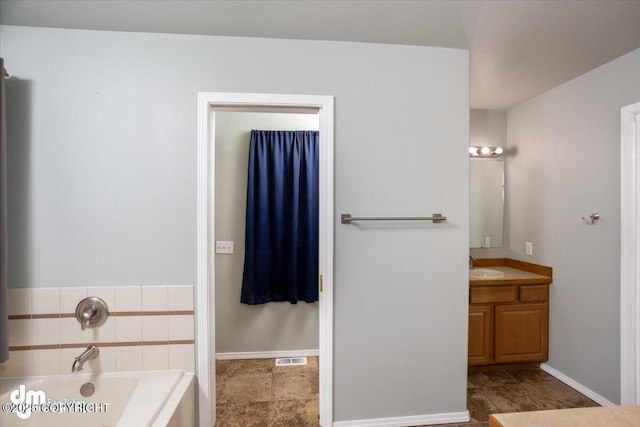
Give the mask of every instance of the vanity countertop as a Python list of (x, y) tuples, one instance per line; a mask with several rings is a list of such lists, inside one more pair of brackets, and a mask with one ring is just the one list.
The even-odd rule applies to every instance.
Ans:
[(476, 286), (492, 286), (507, 285), (530, 284), (550, 284), (552, 281), (552, 268), (510, 259), (500, 259), (478, 259), (474, 261), (474, 268), (485, 268), (502, 272), (504, 276), (497, 278), (470, 278), (469, 282), (471, 287)]

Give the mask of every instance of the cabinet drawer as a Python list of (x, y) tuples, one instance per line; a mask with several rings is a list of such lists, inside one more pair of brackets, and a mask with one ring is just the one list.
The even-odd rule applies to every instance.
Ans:
[(496, 286), (494, 287), (475, 287), (470, 289), (470, 303), (489, 303), (512, 302), (517, 301), (517, 286)]
[(548, 301), (549, 297), (549, 289), (548, 285), (524, 285), (520, 287), (520, 301), (526, 302), (533, 301)]

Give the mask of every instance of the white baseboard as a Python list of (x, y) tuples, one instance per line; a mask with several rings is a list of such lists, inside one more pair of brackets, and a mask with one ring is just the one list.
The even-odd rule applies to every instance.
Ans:
[(597, 393), (583, 385), (545, 363), (540, 364), (541, 369), (581, 393), (602, 406), (617, 406), (613, 403)]
[(272, 358), (291, 357), (308, 357), (319, 356), (319, 349), (308, 349), (306, 350), (292, 350), (270, 351), (244, 352), (238, 352), (216, 353), (215, 358), (219, 360), (248, 359)]
[(342, 421), (334, 422), (332, 427), (408, 427), (422, 425), (429, 425), (455, 423), (464, 423), (470, 420), (469, 411), (464, 412), (450, 413), (411, 416), (387, 418)]

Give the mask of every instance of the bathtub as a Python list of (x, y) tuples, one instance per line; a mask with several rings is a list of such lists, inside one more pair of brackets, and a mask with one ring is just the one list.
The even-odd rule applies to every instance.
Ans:
[[(0, 415), (0, 426), (5, 427), (88, 427), (136, 427), (172, 425), (181, 425), (169, 421), (185, 393), (192, 388), (193, 375), (180, 370), (156, 371), (86, 374), (76, 374), (42, 377), (6, 378), (0, 379), (0, 401), (2, 408)], [(81, 397), (80, 388), (86, 383), (91, 383), (96, 389), (90, 397)]]

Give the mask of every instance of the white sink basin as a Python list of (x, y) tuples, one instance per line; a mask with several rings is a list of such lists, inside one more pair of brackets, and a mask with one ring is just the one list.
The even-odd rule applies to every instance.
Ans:
[(489, 269), (483, 268), (474, 268), (469, 271), (469, 275), (470, 279), (491, 279), (500, 278), (504, 276), (503, 272), (496, 270)]

